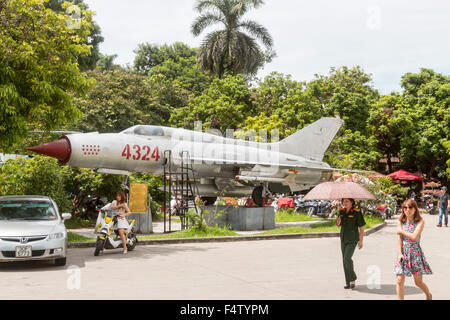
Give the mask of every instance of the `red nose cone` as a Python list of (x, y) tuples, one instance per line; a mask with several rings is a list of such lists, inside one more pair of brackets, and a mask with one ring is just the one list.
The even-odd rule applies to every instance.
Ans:
[(70, 142), (68, 138), (64, 136), (59, 140), (41, 145), (25, 149), (27, 150), (53, 157), (58, 159), (61, 163), (65, 163), (69, 161), (71, 154), (71, 147)]

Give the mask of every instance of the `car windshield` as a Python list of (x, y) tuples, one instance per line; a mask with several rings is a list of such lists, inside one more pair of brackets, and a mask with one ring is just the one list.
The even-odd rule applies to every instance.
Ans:
[(26, 200), (11, 200), (9, 201), (0, 201), (0, 220), (56, 220), (57, 218), (56, 213), (51, 202), (46, 201)]

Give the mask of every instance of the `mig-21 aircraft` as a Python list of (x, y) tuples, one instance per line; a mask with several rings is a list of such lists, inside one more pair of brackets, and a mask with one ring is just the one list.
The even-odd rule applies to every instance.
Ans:
[(136, 125), (118, 133), (73, 133), (62, 136), (59, 140), (30, 148), (28, 150), (57, 158), (60, 163), (75, 167), (91, 168), (103, 173), (127, 175), (131, 172), (149, 173), (160, 175), (164, 174), (164, 165), (168, 162), (167, 151), (171, 151), (171, 161), (175, 169), (179, 167), (184, 153), (196, 175), (198, 190), (202, 198), (213, 200), (219, 195), (234, 196), (252, 196), (257, 203), (261, 203), (262, 193), (276, 186), (288, 186), (291, 192), (306, 190), (329, 178), (334, 169), (322, 161), (324, 154), (343, 123), (340, 118), (322, 118), (278, 142), (259, 142), (240, 139), (205, 132), (153, 125)]

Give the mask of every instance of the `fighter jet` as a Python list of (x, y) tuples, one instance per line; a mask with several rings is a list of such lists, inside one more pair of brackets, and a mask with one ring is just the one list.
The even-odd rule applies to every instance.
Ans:
[(265, 190), (287, 185), (292, 192), (306, 190), (329, 178), (334, 169), (322, 161), (324, 154), (343, 123), (340, 118), (322, 118), (280, 141), (272, 142), (256, 142), (253, 135), (251, 139), (236, 139), (229, 135), (224, 136), (201, 131), (150, 125), (136, 125), (118, 133), (77, 133), (65, 135), (56, 141), (26, 149), (59, 159), (60, 163), (75, 167), (92, 168), (101, 173), (120, 174), (126, 175), (132, 172), (137, 172), (164, 175), (164, 167), (170, 159), (173, 170), (179, 168), (182, 161), (188, 161), (197, 179), (197, 185), (200, 196), (210, 201), (219, 195), (230, 196), (251, 196), (259, 203)]

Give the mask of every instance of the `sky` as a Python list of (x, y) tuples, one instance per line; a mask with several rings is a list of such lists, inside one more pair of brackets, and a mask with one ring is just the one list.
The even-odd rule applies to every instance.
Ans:
[[(278, 55), (258, 73), (258, 77), (262, 78), (274, 71), (290, 75), (294, 81), (311, 81), (315, 74), (327, 75), (331, 67), (352, 66), (358, 65), (367, 73), (372, 75), (372, 85), (383, 94), (401, 90), (400, 84), (401, 76), (408, 72), (420, 72), (420, 68), (429, 68), (446, 75), (450, 75), (450, 0), (340, 0), (266, 0), (262, 6), (247, 13), (244, 18), (256, 21), (268, 30), (274, 41), (273, 48)], [(199, 47), (204, 36), (209, 32), (220, 28), (220, 26), (208, 28), (199, 37), (194, 37), (190, 31), (191, 24), (199, 14), (194, 10), (195, 0), (83, 0), (96, 13), (95, 20), (101, 28), (104, 41), (100, 46), (100, 51), (104, 54), (118, 54), (115, 63), (123, 65), (133, 64), (136, 49), (140, 43), (148, 42), (161, 45), (182, 42), (192, 47)]]

